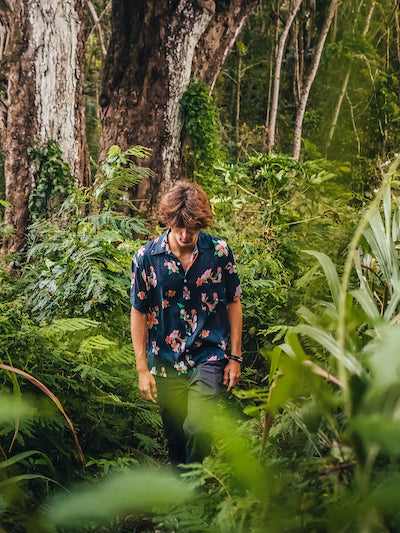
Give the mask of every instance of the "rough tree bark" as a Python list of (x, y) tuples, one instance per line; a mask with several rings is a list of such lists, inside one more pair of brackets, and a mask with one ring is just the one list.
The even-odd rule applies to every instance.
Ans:
[(316, 48), (309, 73), (303, 86), (299, 106), (297, 110), (296, 117), (294, 135), (293, 158), (298, 160), (300, 156), (302, 128), (304, 116), (308, 99), (312, 84), (315, 78), (319, 65), (323, 49), (329, 30), (331, 24), (338, 5), (338, 0), (331, 0), (328, 14), (323, 26)]
[(189, 83), (191, 74), (213, 85), (229, 50), (257, 0), (233, 0), (224, 3), (211, 0), (114, 0), (113, 5), (112, 36), (106, 61), (102, 94), (100, 98), (102, 125), (101, 152), (100, 159), (104, 159), (110, 146), (117, 143), (123, 149), (138, 143), (154, 150), (151, 159), (145, 163), (156, 172), (156, 176), (147, 182), (142, 182), (136, 191), (132, 191), (132, 196), (141, 199), (145, 198), (153, 205), (160, 191), (168, 188), (173, 181), (181, 176), (181, 133), (180, 100)]
[(84, 10), (84, 0), (66, 0), (60, 3), (49, 0), (8, 0), (8, 10), (2, 9), (3, 16), (7, 16), (10, 32), (6, 53), (9, 65), (7, 96), (8, 104), (6, 123), (3, 133), (3, 148), (5, 155), (5, 177), (6, 199), (13, 206), (5, 212), (5, 225), (14, 229), (14, 235), (3, 239), (3, 254), (17, 252), (24, 244), (26, 228), (29, 222), (28, 201), (33, 183), (33, 168), (26, 149), (33, 145), (36, 138), (43, 142), (52, 139), (59, 142), (64, 157), (81, 184), (87, 185), (90, 181), (90, 174), (85, 132), (83, 82), (84, 42), (83, 30)]

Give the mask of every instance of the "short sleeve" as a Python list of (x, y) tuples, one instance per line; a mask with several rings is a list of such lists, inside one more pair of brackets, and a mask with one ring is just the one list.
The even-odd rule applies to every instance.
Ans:
[(227, 246), (228, 254), (226, 260), (226, 264), (224, 268), (224, 274), (226, 293), (226, 298), (228, 304), (239, 299), (242, 293), (242, 289), (240, 283), (239, 276), (238, 276), (236, 263), (231, 249)]
[(131, 271), (131, 284), (130, 299), (132, 307), (140, 312), (144, 313), (148, 313), (149, 284), (147, 279), (146, 268), (145, 270), (143, 249), (140, 249), (135, 255), (132, 260)]

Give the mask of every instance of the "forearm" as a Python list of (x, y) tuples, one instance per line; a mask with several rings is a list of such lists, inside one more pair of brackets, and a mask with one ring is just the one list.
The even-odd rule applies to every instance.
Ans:
[(138, 373), (142, 372), (147, 370), (147, 334), (148, 336), (147, 319), (146, 314), (140, 312), (132, 307), (131, 310), (131, 333), (136, 362), (136, 366)]
[(230, 328), (231, 354), (238, 356), (241, 356), (242, 351), (241, 347), (242, 341), (242, 311), (240, 299), (233, 302), (227, 305), (227, 311)]

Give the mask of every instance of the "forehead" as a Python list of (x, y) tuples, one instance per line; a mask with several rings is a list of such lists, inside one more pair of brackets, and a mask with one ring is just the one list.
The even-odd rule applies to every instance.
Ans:
[(186, 231), (193, 232), (198, 232), (200, 231), (198, 227), (191, 226), (177, 225), (173, 225), (172, 227), (171, 225), (171, 230), (176, 231), (181, 231), (185, 229)]

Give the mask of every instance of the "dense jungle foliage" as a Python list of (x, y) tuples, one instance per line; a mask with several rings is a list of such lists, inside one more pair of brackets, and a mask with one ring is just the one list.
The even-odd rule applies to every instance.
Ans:
[[(132, 254), (162, 231), (129, 201), (125, 192), (153, 172), (145, 166), (148, 149), (137, 145), (122, 153), (118, 146), (111, 147), (106, 161), (97, 168), (99, 129), (96, 101), (102, 52), (94, 31), (89, 38), (87, 54), (87, 128), (95, 180), (93, 188), (78, 188), (55, 142), (30, 148), (37, 181), (29, 202), (31, 217), (26, 247), (11, 258), (13, 269), (0, 269), (0, 533), (101, 532), (333, 532), (395, 532), (400, 530), (399, 498), (400, 494), (400, 359), (397, 351), (400, 340), (400, 194), (398, 164), (400, 67), (391, 30), (398, 13), (390, 2), (372, 2), (379, 13), (364, 33), (372, 4), (345, 2), (336, 22), (335, 37), (327, 44), (304, 121), (304, 156), (300, 162), (291, 157), (295, 47), (292, 39), (283, 65), (278, 132), (279, 141), (275, 151), (266, 151), (263, 131), (275, 34), (276, 5), (262, 1), (239, 37), (210, 98), (208, 87), (193, 81), (180, 103), (184, 124), (184, 158), (187, 174), (206, 188), (214, 213), (213, 233), (226, 239), (234, 251), (243, 288), (244, 334), (244, 364), (240, 386), (220, 400), (212, 455), (177, 478), (170, 473), (158, 410), (140, 397), (129, 330), (129, 277)], [(348, 72), (347, 109), (329, 141), (332, 113)], [(322, 23), (324, 11), (315, 14), (309, 49)], [(103, 17), (107, 39), (109, 15)]]

